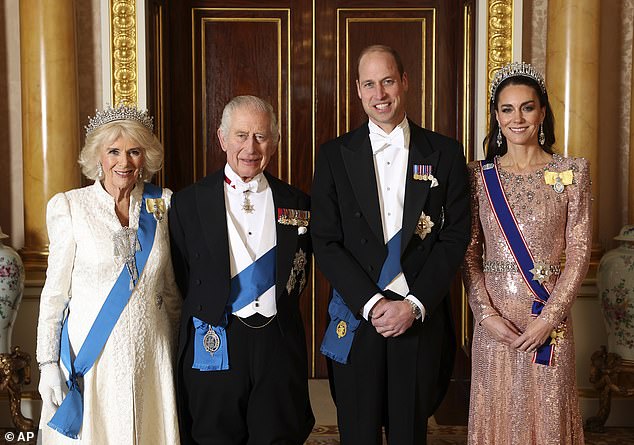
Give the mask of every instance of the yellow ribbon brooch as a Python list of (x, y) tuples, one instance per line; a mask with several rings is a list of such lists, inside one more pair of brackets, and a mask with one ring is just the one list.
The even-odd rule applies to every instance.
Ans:
[(146, 209), (148, 213), (153, 214), (156, 220), (161, 221), (163, 217), (166, 212), (166, 207), (165, 202), (163, 198), (146, 198)]
[(560, 172), (553, 172), (548, 170), (543, 173), (546, 185), (552, 185), (555, 192), (562, 193), (567, 185), (571, 185), (573, 182), (573, 170), (567, 170)]

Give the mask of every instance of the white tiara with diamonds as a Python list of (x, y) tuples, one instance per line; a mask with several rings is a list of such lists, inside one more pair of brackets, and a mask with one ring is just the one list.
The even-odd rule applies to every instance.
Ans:
[(127, 106), (122, 103), (114, 108), (109, 105), (102, 111), (96, 110), (96, 113), (94, 117), (89, 117), (89, 123), (85, 127), (85, 134), (87, 136), (102, 125), (112, 122), (122, 120), (134, 120), (142, 124), (151, 132), (153, 131), (153, 117), (149, 116), (147, 110), (140, 110), (133, 106)]
[(490, 99), (492, 103), (494, 100), (496, 91), (500, 84), (509, 78), (520, 76), (533, 79), (539, 86), (543, 94), (546, 94), (546, 89), (544, 79), (541, 73), (535, 69), (532, 65), (524, 62), (513, 62), (504, 66), (497, 71), (491, 83), (490, 90)]

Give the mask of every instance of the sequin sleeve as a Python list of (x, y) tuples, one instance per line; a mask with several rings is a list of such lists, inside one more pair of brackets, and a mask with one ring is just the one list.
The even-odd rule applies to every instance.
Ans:
[(478, 162), (473, 162), (468, 165), (470, 188), (471, 222), (471, 238), (465, 256), (462, 268), (464, 282), (468, 295), (470, 306), (474, 315), (475, 322), (479, 323), (485, 318), (489, 316), (498, 314), (497, 310), (493, 307), (485, 286), (485, 282), (483, 270), (483, 260), (484, 238), (479, 212), (480, 167)]
[(39, 363), (50, 362), (59, 358), (59, 348), (62, 322), (65, 310), (70, 299), (71, 276), (73, 271), (76, 245), (72, 228), (72, 221), (69, 203), (65, 194), (61, 193), (54, 196), (48, 203), (46, 217), (49, 242), (49, 253), (45, 284), (40, 297), (40, 307), (37, 331), (37, 345), (36, 356)]
[(588, 161), (582, 158), (573, 160), (574, 183), (566, 187), (569, 201), (567, 208), (566, 228), (565, 232), (566, 242), (565, 255), (566, 259), (565, 268), (557, 281), (549, 299), (542, 311), (540, 318), (546, 321), (555, 327), (567, 316), (588, 269), (591, 246), (591, 186)]

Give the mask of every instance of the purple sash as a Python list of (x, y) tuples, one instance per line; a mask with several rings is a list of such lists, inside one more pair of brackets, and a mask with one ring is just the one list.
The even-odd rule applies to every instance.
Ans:
[[(540, 283), (532, 277), (531, 269), (535, 267), (533, 257), (520, 229), (506, 198), (495, 163), (485, 160), (481, 161), (481, 172), (485, 191), (495, 217), (510, 250), (514, 258), (522, 277), (534, 296), (531, 313), (535, 317), (541, 314), (543, 308), (550, 295), (549, 291)], [(533, 362), (544, 365), (551, 365), (554, 347), (550, 337), (537, 349), (533, 357)]]

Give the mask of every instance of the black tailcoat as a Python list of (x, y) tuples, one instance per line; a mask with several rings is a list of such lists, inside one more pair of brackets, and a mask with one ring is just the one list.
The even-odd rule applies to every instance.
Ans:
[[(348, 365), (333, 364), (349, 379), (333, 387), (349, 388), (377, 365), (376, 360), (389, 360), (396, 363), (398, 374), (380, 388), (365, 387), (358, 390), (363, 396), (346, 394), (346, 398), (355, 397), (358, 401), (342, 400), (340, 392), (335, 393), (338, 411), (349, 411), (339, 415), (340, 429), (347, 418), (368, 417), (361, 406), (369, 393), (376, 392), (384, 412), (375, 414), (377, 419), (395, 416), (386, 408), (392, 403), (404, 407), (403, 416), (413, 413), (407, 425), (419, 422), (431, 415), (444, 396), (452, 370), (455, 351), (455, 340), (448, 293), (452, 281), (463, 259), (470, 233), (470, 218), (466, 164), (461, 145), (455, 140), (422, 128), (409, 121), (411, 132), (402, 225), (401, 266), (411, 293), (425, 306), (426, 314), (424, 322), (417, 321), (401, 338), (386, 340), (379, 336), (371, 324), (363, 320), (354, 340)], [(333, 288), (337, 289), (352, 312), (359, 315), (366, 301), (381, 290), (376, 285), (387, 251), (384, 240), (373, 157), (367, 124), (321, 146), (317, 160), (312, 190), (312, 235), (316, 261)], [(412, 167), (416, 165), (431, 165), (439, 186), (432, 188), (430, 180), (415, 180)], [(434, 223), (431, 233), (423, 239), (414, 231), (423, 211)], [(393, 443), (409, 443), (411, 436), (407, 431), (393, 437), (404, 437)], [(378, 348), (386, 348), (392, 351), (383, 355)], [(368, 400), (368, 406), (375, 402)]]
[[(177, 283), (183, 296), (183, 301), (178, 345), (177, 382), (177, 392), (182, 439), (188, 443), (187, 431), (193, 416), (206, 416), (205, 412), (192, 412), (186, 404), (187, 392), (193, 390), (183, 378), (183, 368), (192, 364), (182, 362), (192, 329), (192, 317), (196, 317), (212, 325), (218, 325), (225, 311), (230, 291), (230, 257), (224, 189), (224, 170), (221, 169), (179, 192), (172, 197), (169, 219), (172, 256)], [(300, 279), (297, 258), (306, 258), (302, 272), (307, 281), (309, 272), (312, 251), (309, 231), (301, 235), (296, 225), (287, 225), (276, 222), (276, 301), (277, 313), (275, 322), (281, 330), (284, 346), (290, 350), (294, 361), (288, 364), (297, 375), (297, 381), (303, 382), (299, 388), (288, 388), (295, 396), (305, 399), (306, 411), (297, 413), (299, 423), (306, 426), (308, 436), (314, 422), (307, 395), (307, 360), (304, 328), (299, 308), (299, 297), (304, 287), (299, 285)], [(308, 195), (265, 172), (265, 176), (271, 189), (276, 211), (281, 208), (303, 210), (309, 210), (310, 203)], [(295, 273), (298, 278), (289, 293), (287, 286), (291, 273)], [(214, 378), (215, 371), (204, 373), (210, 379)]]

